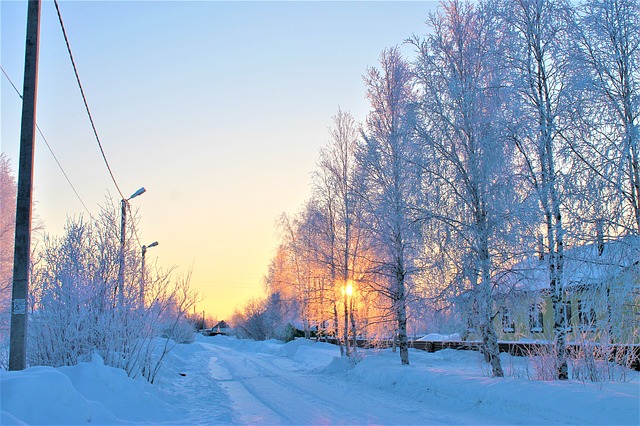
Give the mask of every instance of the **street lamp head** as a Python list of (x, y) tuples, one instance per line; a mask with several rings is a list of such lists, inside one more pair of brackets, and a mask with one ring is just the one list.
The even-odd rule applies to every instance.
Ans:
[(139, 189), (130, 196), (127, 200), (130, 200), (146, 192), (146, 189), (143, 187), (142, 187)]
[(153, 247), (158, 246), (159, 243), (156, 241), (148, 245), (143, 245), (142, 248), (142, 252), (143, 258), (148, 248), (152, 248)]

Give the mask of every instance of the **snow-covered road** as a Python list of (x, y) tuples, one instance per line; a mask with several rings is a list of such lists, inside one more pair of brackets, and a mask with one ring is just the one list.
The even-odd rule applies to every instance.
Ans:
[(334, 357), (339, 355), (337, 347), (325, 344), (313, 344), (308, 341), (296, 341), (286, 345), (254, 342), (250, 343), (227, 338), (200, 339), (190, 347), (189, 355), (180, 367), (181, 379), (168, 381), (169, 386), (180, 386), (174, 390), (178, 398), (188, 397), (182, 404), (187, 413), (183, 419), (185, 424), (315, 425), (338, 424), (400, 425), (489, 424), (539, 423), (541, 416), (525, 418), (508, 410), (502, 410), (498, 416), (493, 409), (485, 410), (475, 402), (467, 404), (427, 392), (408, 395), (400, 389), (379, 387), (350, 379), (349, 368), (344, 359)]
[(215, 344), (199, 343), (210, 352), (208, 373), (211, 379), (219, 383), (231, 402), (233, 424), (312, 424), (316, 425), (335, 424), (397, 424), (401, 425), (418, 424), (462, 424), (495, 423), (494, 419), (482, 421), (477, 415), (453, 414), (447, 409), (432, 408), (425, 402), (395, 395), (389, 391), (347, 381), (341, 378), (339, 374), (310, 373), (299, 368), (292, 360), (268, 354), (245, 352)]

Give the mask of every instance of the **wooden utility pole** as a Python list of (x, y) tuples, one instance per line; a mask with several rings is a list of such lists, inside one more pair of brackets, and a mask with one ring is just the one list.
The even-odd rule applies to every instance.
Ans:
[(17, 196), (12, 296), (9, 366), (9, 370), (23, 370), (26, 366), (26, 346), (30, 259), (31, 222), (32, 212), (33, 166), (35, 147), (36, 113), (39, 36), (39, 25), (41, 4), (40, 0), (29, 0), (28, 8), (24, 74), (22, 116), (19, 165), (17, 187)]

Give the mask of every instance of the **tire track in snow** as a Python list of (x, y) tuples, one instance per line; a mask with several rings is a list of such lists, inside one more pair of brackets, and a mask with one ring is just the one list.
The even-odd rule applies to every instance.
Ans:
[[(192, 343), (199, 346), (199, 350), (180, 355), (173, 353), (169, 354), (178, 358), (184, 357), (181, 362), (174, 365), (162, 373), (173, 377), (163, 381), (160, 385), (164, 390), (167, 398), (174, 404), (182, 407), (185, 411), (185, 417), (179, 421), (171, 420), (168, 424), (203, 425), (228, 425), (232, 420), (230, 405), (225, 399), (226, 395), (220, 387), (206, 372), (211, 363), (211, 353), (208, 346)], [(177, 380), (173, 378), (179, 376)]]
[(347, 381), (335, 375), (326, 376), (299, 372), (292, 360), (266, 354), (247, 353), (215, 344), (207, 345), (212, 352), (213, 378), (217, 378), (233, 402), (234, 414), (234, 423), (239, 424), (392, 424), (464, 424), (450, 412), (434, 410), (424, 403), (394, 395), (390, 392)]

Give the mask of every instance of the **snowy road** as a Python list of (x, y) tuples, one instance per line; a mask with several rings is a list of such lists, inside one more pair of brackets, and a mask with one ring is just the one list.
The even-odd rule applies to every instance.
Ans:
[[(193, 395), (194, 399), (184, 403), (189, 413), (184, 423), (195, 424), (226, 423), (260, 425), (290, 424), (299, 425), (352, 424), (416, 425), (443, 424), (509, 424), (513, 422), (494, 418), (485, 418), (475, 410), (453, 410), (450, 401), (431, 396), (428, 401), (395, 394), (390, 390), (378, 388), (348, 380), (346, 370), (329, 372), (325, 369), (313, 371), (290, 358), (275, 354), (243, 350), (242, 345), (230, 340), (215, 339), (209, 343), (201, 340), (196, 343), (201, 349), (191, 352), (190, 362), (184, 365), (185, 385), (191, 381), (195, 392), (178, 391), (182, 395)], [(197, 371), (206, 365), (206, 372)]]

